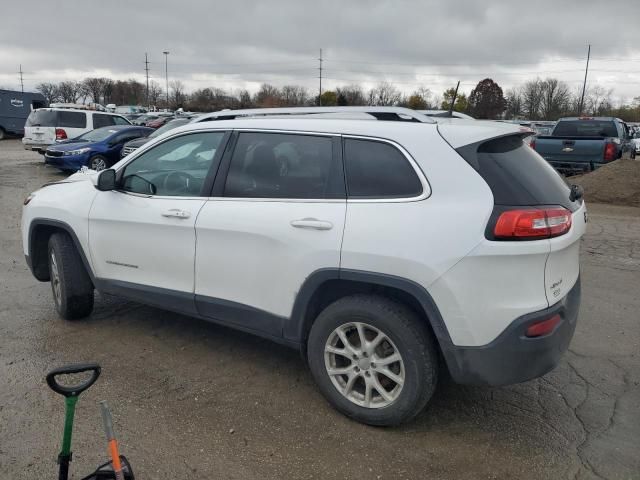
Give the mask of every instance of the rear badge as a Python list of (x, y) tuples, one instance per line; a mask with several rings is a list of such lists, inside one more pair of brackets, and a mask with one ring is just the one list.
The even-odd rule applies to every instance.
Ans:
[(566, 147), (561, 150), (564, 152), (572, 152), (574, 149), (570, 147)]

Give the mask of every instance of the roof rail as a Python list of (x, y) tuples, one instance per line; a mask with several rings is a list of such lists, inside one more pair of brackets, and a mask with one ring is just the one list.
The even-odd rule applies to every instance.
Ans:
[(213, 120), (224, 120), (233, 119), (241, 117), (256, 117), (278, 115), (278, 116), (295, 115), (307, 115), (322, 114), (322, 118), (327, 118), (329, 114), (335, 113), (337, 118), (342, 115), (349, 113), (360, 113), (367, 114), (377, 120), (406, 121), (435, 124), (436, 122), (434, 119), (417, 111), (408, 108), (400, 107), (356, 106), (347, 106), (345, 107), (296, 107), (266, 108), (226, 110), (204, 114), (196, 121), (199, 122)]

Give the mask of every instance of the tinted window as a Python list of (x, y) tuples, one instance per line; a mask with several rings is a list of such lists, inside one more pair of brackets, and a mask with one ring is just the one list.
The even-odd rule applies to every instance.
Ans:
[(58, 111), (58, 125), (56, 125), (60, 127), (73, 128), (86, 128), (86, 114), (82, 112)]
[(117, 133), (117, 130), (109, 127), (103, 127), (87, 132), (76, 138), (78, 139), (95, 142), (99, 142), (105, 140), (110, 137)]
[(122, 117), (118, 116), (111, 116), (112, 120), (115, 125), (131, 125), (131, 123), (126, 119)]
[(183, 135), (161, 143), (143, 153), (125, 167), (122, 178), (122, 190), (138, 193), (171, 196), (201, 196), (203, 183), (212, 164), (217, 150), (225, 132), (206, 132)]
[(552, 135), (554, 136), (575, 137), (587, 137), (591, 136), (602, 137), (618, 137), (618, 133), (614, 121), (586, 120), (563, 120), (558, 123), (555, 128)]
[(224, 195), (230, 197), (277, 198), (336, 198), (345, 197), (341, 171), (332, 154), (332, 141), (330, 137), (288, 134), (252, 133), (241, 133), (236, 144), (226, 182)]
[(509, 136), (488, 141), (479, 145), (471, 145), (457, 150), (463, 157), (482, 176), (492, 190), (495, 204), (509, 206), (556, 205), (564, 206), (574, 211), (579, 206), (579, 202), (569, 202), (570, 189), (561, 176), (538, 154), (517, 136)]
[(32, 111), (27, 119), (25, 126), (36, 126), (51, 127), (55, 127), (57, 122), (57, 112), (49, 110), (41, 110), (37, 111)]
[(97, 128), (114, 125), (113, 116), (109, 115), (102, 114), (98, 114), (94, 113), (93, 116), (93, 128)]
[(386, 143), (374, 141), (354, 139), (345, 139), (344, 146), (344, 154), (348, 193), (349, 197), (379, 198), (412, 197), (420, 195), (422, 191), (422, 185), (415, 171), (405, 156), (395, 147)]

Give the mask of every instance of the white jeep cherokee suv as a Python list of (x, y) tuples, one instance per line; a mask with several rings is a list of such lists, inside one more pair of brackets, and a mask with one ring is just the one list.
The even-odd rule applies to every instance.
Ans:
[(587, 216), (580, 189), (571, 187), (534, 151), (523, 143), (517, 127), (488, 122), (461, 121), (438, 124), (416, 111), (373, 107), (346, 110), (365, 115), (370, 119), (343, 119), (341, 109), (334, 109), (337, 115), (245, 118), (197, 123), (166, 132), (104, 172), (81, 172), (34, 192), (25, 201), (22, 225), (25, 260), (38, 280), (51, 282), (56, 310), (66, 320), (91, 315), (94, 289), (251, 332), (301, 350), (322, 393), (342, 413), (371, 425), (394, 425), (411, 419), (426, 406), (444, 369), (460, 384), (505, 385), (541, 376), (555, 367), (573, 336), (580, 302), (579, 247)]

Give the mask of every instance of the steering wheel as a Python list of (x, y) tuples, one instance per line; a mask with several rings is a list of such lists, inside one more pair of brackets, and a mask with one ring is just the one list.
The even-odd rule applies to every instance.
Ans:
[(188, 193), (191, 185), (196, 183), (196, 179), (191, 175), (181, 171), (173, 171), (166, 175), (162, 182), (162, 187), (163, 191), (173, 194)]

